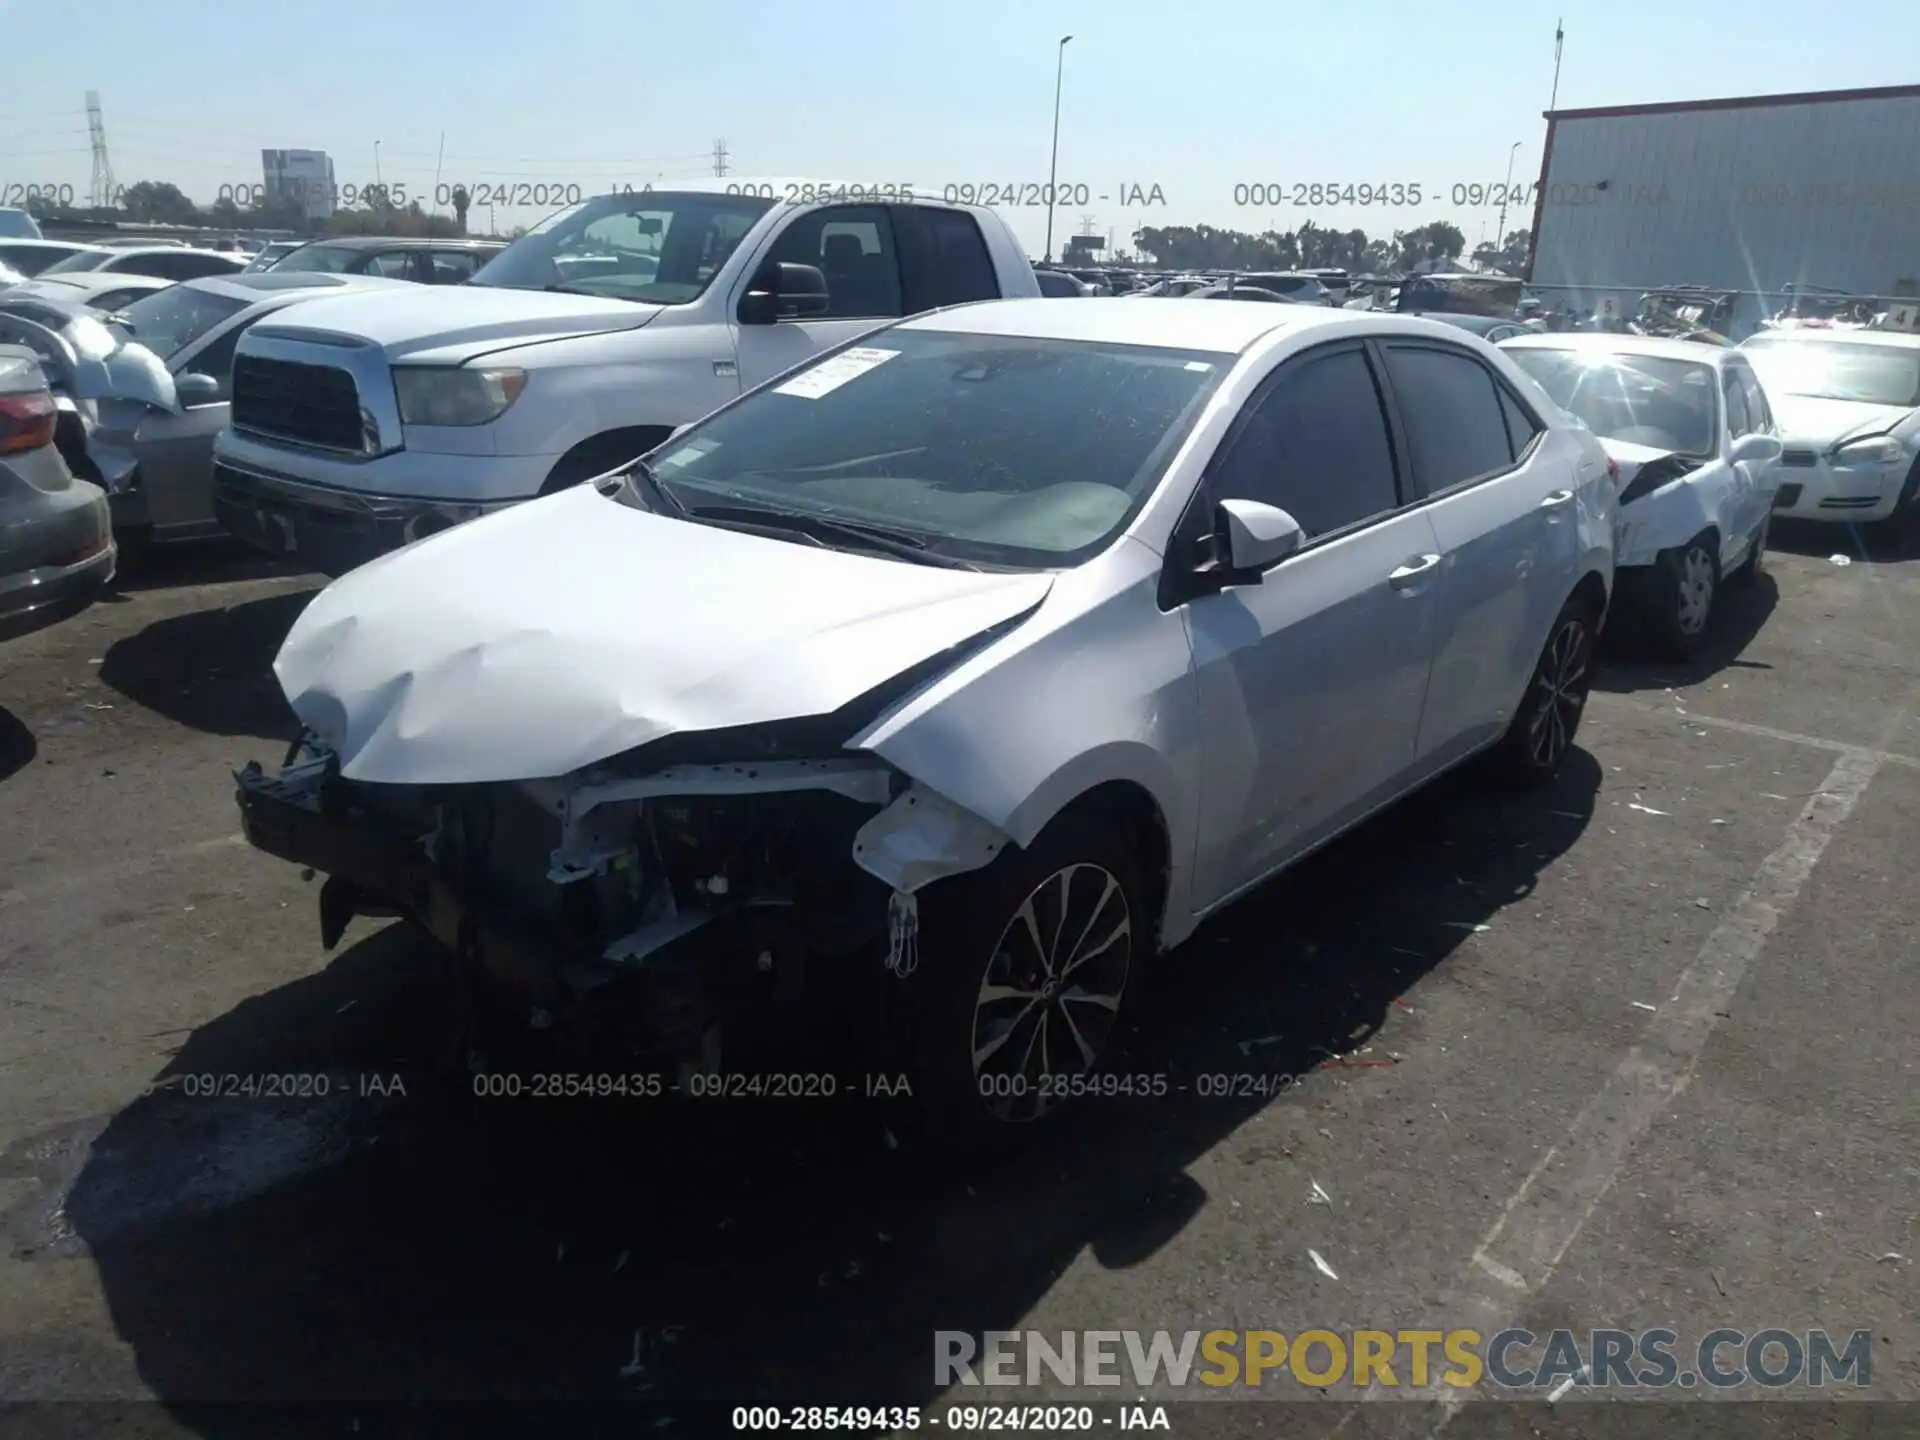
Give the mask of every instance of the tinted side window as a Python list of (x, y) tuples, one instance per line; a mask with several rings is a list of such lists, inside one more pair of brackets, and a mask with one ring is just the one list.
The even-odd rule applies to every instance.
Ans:
[(998, 298), (1001, 290), (987, 247), (974, 218), (965, 212), (924, 206), (902, 206), (893, 211), (901, 243), (905, 309), (910, 314), (937, 307)]
[(1469, 355), (1436, 347), (1387, 346), (1387, 367), (1408, 436), (1415, 476), (1429, 494), (1472, 479), (1508, 468), (1514, 462), (1507, 423), (1494, 382), (1487, 370)]
[(891, 225), (886, 209), (876, 206), (831, 207), (798, 217), (778, 237), (768, 253), (768, 262), (800, 263), (821, 268), (827, 283), (830, 307), (822, 318), (896, 317), (903, 314), (900, 274)]
[(481, 257), (469, 252), (436, 251), (428, 253), (433, 278), (431, 283), (446, 284), (460, 283), (470, 278), (481, 263)]
[(1254, 401), (1245, 423), (1211, 473), (1209, 490), (1214, 501), (1241, 497), (1271, 504), (1290, 512), (1310, 538), (1396, 508), (1399, 502), (1385, 413), (1366, 355), (1356, 349), (1313, 358), (1284, 374), (1265, 396)]
[(418, 278), (413, 255), (404, 249), (371, 253), (350, 264), (348, 268), (351, 273), (376, 275), (380, 277), (405, 280)]
[(1743, 388), (1734, 374), (1728, 373), (1724, 381), (1724, 396), (1726, 405), (1728, 432), (1736, 440), (1754, 429)]
[(200, 351), (186, 367), (186, 371), (208, 374), (220, 382), (222, 401), (230, 398), (231, 373), (238, 341), (246, 329), (250, 328), (251, 322), (231, 327)]
[(1508, 431), (1513, 458), (1519, 459), (1542, 429), (1503, 386), (1496, 385)]

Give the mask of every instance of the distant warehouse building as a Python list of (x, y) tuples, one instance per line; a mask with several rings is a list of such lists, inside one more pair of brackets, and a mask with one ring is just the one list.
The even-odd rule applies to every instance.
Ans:
[(1529, 278), (1549, 306), (1591, 313), (1610, 301), (1617, 313), (1632, 315), (1640, 294), (1652, 287), (1687, 283), (1753, 293), (1740, 306), (1747, 323), (1783, 304), (1786, 287), (1824, 287), (1863, 295), (1908, 296), (1920, 293), (1920, 85), (1550, 112), (1534, 212)]
[(326, 152), (310, 150), (263, 149), (262, 156), (265, 197), (290, 199), (303, 206), (306, 217), (311, 220), (326, 220), (333, 214), (337, 192), (332, 161)]

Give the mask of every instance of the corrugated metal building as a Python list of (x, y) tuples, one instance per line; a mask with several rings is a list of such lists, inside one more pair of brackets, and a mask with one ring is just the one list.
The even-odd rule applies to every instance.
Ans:
[[(1606, 299), (1630, 316), (1640, 293), (1652, 286), (1695, 283), (1778, 296), (1785, 285), (1828, 287), (1870, 296), (1920, 293), (1920, 85), (1550, 112), (1534, 212), (1531, 278), (1549, 304), (1590, 312)], [(1777, 305), (1757, 297), (1742, 308)]]

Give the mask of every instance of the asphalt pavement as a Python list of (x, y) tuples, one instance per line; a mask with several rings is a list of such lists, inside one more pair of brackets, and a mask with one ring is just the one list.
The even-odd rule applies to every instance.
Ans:
[[(1688, 667), (1612, 655), (1563, 778), (1544, 794), (1498, 793), (1466, 774), (1440, 782), (1230, 910), (1166, 960), (1119, 1066), (1145, 1093), (1091, 1101), (1054, 1142), (996, 1164), (934, 1165), (894, 1148), (875, 1109), (856, 1100), (612, 1105), (561, 1099), (476, 1102), (451, 1061), (454, 1039), (434, 956), (403, 928), (360, 919), (332, 956), (320, 949), (313, 882), (239, 842), (230, 773), (250, 758), (276, 764), (294, 730), (268, 667), (281, 635), (320, 582), (213, 549), (165, 558), (86, 614), (0, 649), (0, 1429), (22, 1434), (291, 1435), (309, 1402), (343, 1404), (369, 1435), (430, 1425), (440, 1402), (489, 1402), (441, 1433), (474, 1433), (507, 1402), (590, 1401), (633, 1422), (623, 1433), (727, 1434), (734, 1405), (976, 1406), (1029, 1396), (935, 1384), (935, 1332), (1434, 1330), (1672, 1329), (1683, 1357), (1711, 1330), (1871, 1333), (1870, 1385), (1846, 1390), (1825, 1434), (1920, 1428), (1920, 984), (1912, 865), (1920, 817), (1920, 562), (1872, 554), (1839, 529), (1783, 532), (1756, 588), (1728, 599), (1715, 647)], [(1649, 1399), (1675, 1434), (1786, 1433), (1836, 1392), (1680, 1389), (1605, 1399), (1586, 1375), (1547, 1408), (1431, 1386), (1425, 1402), (1351, 1405), (1352, 1385), (1139, 1391), (1185, 1434), (1601, 1433)], [(1735, 1408), (1751, 1429), (1719, 1429), (1726, 1401), (1805, 1400)]]

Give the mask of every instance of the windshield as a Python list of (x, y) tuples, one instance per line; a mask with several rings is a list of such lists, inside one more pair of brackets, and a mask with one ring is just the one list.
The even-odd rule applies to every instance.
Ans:
[(1553, 400), (1599, 436), (1696, 457), (1717, 455), (1717, 387), (1712, 366), (1689, 361), (1661, 357), (1527, 346), (1504, 351), (1548, 392)]
[(603, 196), (557, 213), (521, 237), (479, 270), (468, 284), (530, 289), (559, 289), (656, 304), (683, 304), (698, 298), (743, 238), (774, 203), (770, 199), (740, 195), (652, 192)]
[(1740, 348), (1748, 354), (1768, 391), (1804, 397), (1893, 406), (1920, 406), (1920, 349), (1863, 344), (1793, 340), (1753, 341)]
[(150, 293), (119, 310), (114, 321), (131, 332), (134, 339), (165, 361), (247, 306), (247, 301), (221, 296), (184, 285), (176, 285)]
[(52, 275), (96, 270), (112, 256), (113, 252), (104, 248), (79, 251), (47, 267), (41, 274)]
[(671, 498), (694, 510), (709, 504), (770, 507), (908, 533), (931, 553), (1017, 568), (1074, 564), (1102, 548), (1129, 521), (1233, 360), (1230, 355), (1065, 341), (894, 329), (724, 409), (662, 448), (654, 470)]
[(273, 267), (276, 271), (342, 273), (361, 252), (357, 248), (322, 244), (308, 244), (285, 254)]

